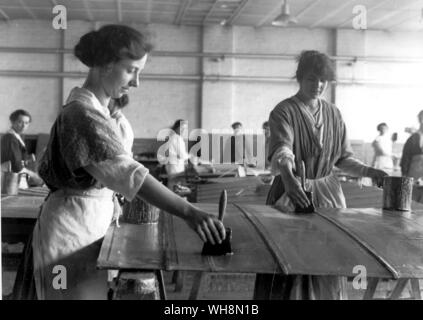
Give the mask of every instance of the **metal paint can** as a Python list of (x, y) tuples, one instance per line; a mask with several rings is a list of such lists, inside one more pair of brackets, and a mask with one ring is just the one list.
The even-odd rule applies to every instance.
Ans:
[(1, 172), (1, 188), (2, 186), (1, 192), (2, 194), (13, 195), (17, 195), (19, 190), (19, 175), (18, 173), (10, 172)]
[(383, 209), (397, 211), (410, 211), (411, 209), (412, 198), (413, 182), (414, 179), (412, 177), (408, 177), (386, 176), (383, 180)]

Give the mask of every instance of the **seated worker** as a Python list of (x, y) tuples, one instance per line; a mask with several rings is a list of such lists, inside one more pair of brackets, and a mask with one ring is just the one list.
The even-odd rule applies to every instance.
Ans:
[(11, 127), (1, 139), (1, 157), (2, 171), (9, 171), (20, 174), (28, 174), (28, 184), (31, 186), (39, 186), (44, 183), (37, 173), (25, 167), (32, 161), (35, 162), (35, 156), (28, 155), (27, 148), (22, 136), (29, 126), (32, 119), (30, 114), (27, 111), (19, 109), (11, 113), (9, 117), (11, 123)]

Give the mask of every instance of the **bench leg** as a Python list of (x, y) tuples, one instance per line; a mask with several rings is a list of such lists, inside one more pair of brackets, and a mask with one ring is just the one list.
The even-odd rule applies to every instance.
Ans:
[(399, 298), (404, 290), (409, 280), (410, 279), (398, 279), (393, 291), (389, 297), (390, 300), (394, 300), (399, 299)]
[(379, 280), (378, 278), (369, 278), (367, 285), (367, 288), (364, 294), (363, 299), (364, 300), (369, 300), (373, 299)]
[(204, 272), (200, 271), (197, 271), (194, 276), (193, 283), (189, 297), (189, 300), (197, 300), (199, 291), (204, 277)]
[(419, 279), (413, 278), (414, 279), (410, 279), (413, 295), (414, 295), (414, 299), (418, 300), (422, 300), (422, 298), (420, 288)]

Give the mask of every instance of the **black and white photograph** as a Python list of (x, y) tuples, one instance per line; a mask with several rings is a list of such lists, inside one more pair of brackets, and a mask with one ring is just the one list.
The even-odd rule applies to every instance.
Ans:
[(148, 300), (152, 315), (172, 319), (228, 317), (267, 319), (288, 300), (423, 300), (423, 0), (0, 0), (0, 77), (1, 215), (0, 300)]

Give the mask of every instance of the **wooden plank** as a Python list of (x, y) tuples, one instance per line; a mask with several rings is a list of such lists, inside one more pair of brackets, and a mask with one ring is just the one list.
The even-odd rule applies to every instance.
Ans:
[(161, 232), (162, 224), (148, 224), (138, 225), (125, 223), (121, 223), (119, 227), (112, 225), (108, 230), (104, 239), (98, 260), (98, 267), (108, 269), (131, 269), (148, 270), (165, 269), (163, 265), (163, 253), (159, 239)]
[(30, 187), (32, 188), (24, 189), (19, 189), (19, 196), (35, 196), (45, 198), (49, 193), (49, 189), (46, 187)]
[(332, 219), (354, 234), (366, 243), (395, 269), (399, 278), (423, 278), (423, 255), (421, 254), (423, 250), (423, 215), (420, 213), (408, 213), (388, 211), (380, 209), (371, 208), (343, 209), (325, 209), (318, 209), (319, 214), (324, 215), (330, 219)]
[[(210, 272), (247, 273), (254, 273), (259, 271), (265, 273), (281, 272), (277, 264), (268, 250), (266, 246), (251, 224), (241, 212), (234, 205), (228, 204), (225, 217), (225, 225), (232, 228), (233, 236), (231, 243), (235, 255), (229, 256), (202, 256), (201, 252), (203, 245), (198, 236), (180, 219), (174, 219), (176, 245), (176, 249), (178, 253), (178, 265), (170, 268), (172, 269), (206, 271)], [(198, 204), (199, 208), (207, 212), (218, 214), (218, 203), (215, 204)]]
[(267, 191), (270, 187), (269, 184), (267, 190), (263, 188), (267, 186), (262, 181), (260, 177), (246, 177), (244, 178), (230, 178), (210, 179), (210, 181), (214, 183), (199, 185), (197, 187), (197, 202), (212, 203), (219, 201), (220, 194), (223, 189), (227, 190), (228, 198), (228, 202), (252, 203), (255, 204), (265, 204), (267, 196)]
[(307, 214), (299, 215), (282, 213), (273, 208), (254, 205), (241, 205), (247, 215), (259, 222), (255, 224), (262, 236), (268, 238), (264, 240), (271, 246), (274, 255), (279, 256), (278, 261), (284, 261), (288, 274), (329, 275), (354, 276), (353, 269), (355, 265), (367, 265), (367, 276), (391, 277), (390, 273), (364, 249), (356, 242), (334, 225), (330, 224), (323, 218), (315, 214)]
[[(131, 225), (123, 223), (119, 229), (112, 225), (106, 234), (98, 260), (98, 267), (110, 269), (148, 269), (181, 270), (238, 273), (253, 273), (257, 272), (268, 273), (280, 273), (281, 271), (260, 237), (255, 231), (251, 224), (239, 210), (232, 205), (228, 205), (225, 220), (226, 225), (232, 228), (233, 232), (232, 247), (235, 255), (229, 256), (202, 256), (201, 252), (203, 244), (197, 234), (193, 232), (182, 219), (173, 218), (175, 245), (174, 249), (162, 243), (160, 239), (163, 235), (163, 223), (154, 225)], [(199, 204), (200, 208), (211, 213), (218, 213), (218, 204)], [(176, 258), (168, 259), (171, 255), (177, 255)], [(165, 250), (174, 250), (174, 252), (165, 252)]]
[(20, 218), (27, 219), (37, 219), (39, 212), (40, 207), (44, 201), (44, 197), (25, 196), (16, 196), (12, 196), (6, 197), (1, 199), (1, 218), (11, 218), (16, 219)]
[[(366, 265), (368, 277), (391, 278), (390, 272), (356, 241), (337, 227), (317, 214), (303, 215), (284, 214), (268, 206), (250, 205), (241, 205), (243, 213), (233, 205), (228, 205), (225, 224), (233, 229), (232, 247), (235, 255), (218, 257), (202, 256), (201, 252), (203, 244), (195, 233), (179, 218), (172, 219), (174, 238), (174, 245), (164, 245), (170, 241), (161, 241), (166, 224), (150, 225), (134, 225), (122, 224), (120, 228), (111, 227), (105, 238), (98, 262), (99, 268), (123, 269), (151, 269), (199, 271), (212, 272), (277, 274), (275, 273), (354, 276), (353, 269), (355, 265)], [(200, 209), (216, 214), (218, 208), (217, 204), (199, 204)], [(255, 219), (259, 221), (260, 225), (250, 222)]]

